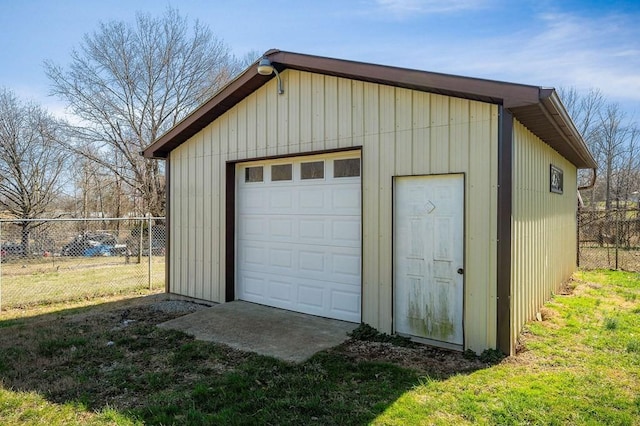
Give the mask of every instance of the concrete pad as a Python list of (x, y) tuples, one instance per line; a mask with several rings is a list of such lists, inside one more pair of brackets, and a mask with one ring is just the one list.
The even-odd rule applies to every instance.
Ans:
[(233, 301), (197, 311), (158, 325), (160, 327), (182, 331), (200, 340), (221, 343), (240, 350), (253, 352), (291, 362), (302, 362), (318, 352), (340, 344), (348, 339), (347, 333), (353, 331), (359, 324), (308, 315), (241, 301)]

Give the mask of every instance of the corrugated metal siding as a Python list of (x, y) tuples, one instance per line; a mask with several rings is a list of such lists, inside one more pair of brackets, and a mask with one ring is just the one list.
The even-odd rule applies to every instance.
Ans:
[[(576, 267), (576, 237), (577, 169), (559, 154), (524, 127), (521, 123), (514, 121), (513, 157), (512, 266), (511, 292), (512, 296), (511, 320), (512, 324), (512, 340), (515, 344), (518, 335), (526, 321), (532, 319), (541, 306), (558, 288), (561, 283), (569, 279)], [(550, 192), (550, 164), (560, 167), (563, 171), (564, 188), (563, 195)]]
[(363, 321), (386, 332), (392, 331), (392, 176), (397, 175), (413, 175), (447, 173), (465, 173), (466, 236), (465, 245), (466, 347), (479, 350), (495, 345), (496, 214), (497, 106), (489, 104), (339, 78), (289, 70), (281, 74), (286, 94), (278, 96), (274, 80), (265, 85), (171, 153), (172, 176), (171, 183), (171, 292), (218, 302), (225, 300), (224, 241), (225, 206), (225, 162), (349, 147), (362, 147), (363, 225)]

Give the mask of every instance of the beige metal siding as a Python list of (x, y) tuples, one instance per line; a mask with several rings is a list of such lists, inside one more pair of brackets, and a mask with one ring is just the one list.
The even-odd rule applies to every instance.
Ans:
[[(513, 154), (512, 271), (511, 341), (515, 344), (518, 335), (526, 321), (532, 319), (541, 306), (558, 288), (561, 283), (569, 279), (576, 267), (576, 238), (577, 172), (574, 166), (534, 135), (516, 120), (514, 124)], [(564, 191), (560, 194), (550, 192), (550, 164), (560, 167), (563, 171)]]
[[(170, 154), (172, 169), (171, 190), (171, 292), (219, 302), (225, 301), (224, 241), (225, 205), (225, 162), (351, 147), (362, 148), (363, 262), (363, 321), (386, 332), (392, 332), (392, 177), (396, 175), (414, 175), (448, 173), (465, 173), (465, 339), (467, 348), (478, 350), (495, 346), (496, 278), (496, 243), (497, 169), (497, 106), (488, 104), (370, 83), (289, 70), (281, 74), (285, 90), (284, 95), (277, 95), (275, 79), (263, 86)], [(197, 234), (196, 226), (204, 226), (201, 239)], [(205, 225), (195, 225), (202, 219)]]

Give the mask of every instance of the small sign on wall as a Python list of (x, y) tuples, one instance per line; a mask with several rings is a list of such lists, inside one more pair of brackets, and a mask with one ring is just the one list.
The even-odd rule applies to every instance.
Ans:
[(563, 193), (563, 170), (558, 167), (551, 164), (550, 167), (550, 192), (561, 194)]

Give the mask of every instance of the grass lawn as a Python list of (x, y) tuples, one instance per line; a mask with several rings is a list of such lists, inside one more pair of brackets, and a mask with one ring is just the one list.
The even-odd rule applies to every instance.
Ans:
[[(149, 289), (149, 270), (148, 257), (143, 257), (141, 263), (137, 263), (137, 257), (131, 257), (129, 264), (124, 257), (62, 257), (18, 259), (2, 264), (0, 287), (0, 309), (5, 309), (79, 300), (108, 295), (143, 292)], [(151, 286), (156, 292), (164, 290), (165, 272), (165, 257), (152, 255)]]
[(410, 347), (353, 339), (302, 364), (295, 365), (209, 343), (196, 341), (181, 333), (154, 327), (158, 323), (185, 313), (163, 309), (162, 294), (119, 301), (105, 300), (95, 305), (48, 306), (45, 311), (9, 311), (0, 314), (0, 425), (42, 424), (187, 424), (401, 424), (586, 424), (629, 425), (640, 424), (640, 275), (626, 272), (597, 271), (577, 273), (572, 294), (555, 296), (542, 310), (543, 321), (529, 323), (521, 337), (521, 349), (517, 355), (492, 364), (485, 359), (420, 346)]

